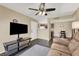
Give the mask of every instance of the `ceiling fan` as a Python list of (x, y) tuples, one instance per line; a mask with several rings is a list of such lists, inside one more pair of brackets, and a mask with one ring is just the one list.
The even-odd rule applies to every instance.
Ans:
[(45, 3), (41, 3), (39, 6), (39, 9), (29, 8), (29, 10), (33, 10), (38, 12), (34, 15), (43, 15), (47, 16), (47, 12), (54, 11), (57, 9), (55, 8), (49, 8), (45, 9)]

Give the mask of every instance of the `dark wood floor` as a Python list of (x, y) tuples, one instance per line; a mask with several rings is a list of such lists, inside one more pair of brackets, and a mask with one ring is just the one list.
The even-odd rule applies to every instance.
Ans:
[[(50, 47), (49, 41), (42, 39), (36, 39), (32, 41), (31, 40), (31, 45), (28, 47), (24, 49), (17, 53), (22, 53), (27, 50), (31, 48), (33, 45), (37, 44), (47, 47), (51, 48)], [(11, 56), (16, 56), (16, 54), (15, 54)]]
[[(31, 45), (30, 46), (25, 48), (18, 52), (11, 55), (12, 56), (16, 56), (17, 53), (21, 53), (25, 51), (26, 50), (27, 50), (33, 46), (33, 45), (37, 44), (47, 47), (51, 48), (50, 47), (52, 43), (52, 40), (48, 41), (43, 39), (34, 39), (36, 40), (31, 41)], [(1, 55), (3, 55), (2, 53)]]

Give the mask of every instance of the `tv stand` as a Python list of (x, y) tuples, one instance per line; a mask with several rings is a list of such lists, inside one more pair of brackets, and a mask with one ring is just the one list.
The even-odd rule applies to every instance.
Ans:
[(6, 55), (11, 55), (16, 53), (24, 49), (25, 48), (30, 46), (31, 42), (31, 38), (19, 38), (17, 42), (17, 40), (4, 43), (4, 46), (7, 52), (6, 51)]
[(19, 50), (19, 33), (18, 35), (17, 43), (18, 47), (18, 52)]

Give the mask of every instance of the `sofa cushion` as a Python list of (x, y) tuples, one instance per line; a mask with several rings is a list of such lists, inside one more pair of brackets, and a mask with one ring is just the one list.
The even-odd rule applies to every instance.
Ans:
[(73, 53), (79, 46), (79, 42), (74, 39), (72, 39), (69, 44), (69, 46), (68, 46), (71, 53)]
[(55, 49), (64, 53), (69, 54), (70, 54), (70, 52), (67, 46), (61, 45), (62, 44), (53, 43), (51, 49)]
[(60, 56), (60, 55), (59, 51), (51, 49), (50, 49), (48, 53), (48, 56)]
[(51, 48), (48, 54), (49, 55), (57, 55), (55, 56), (59, 55), (57, 56), (61, 55), (66, 56), (64, 55), (68, 56), (71, 55), (71, 54), (68, 47), (70, 41), (68, 39), (62, 38), (54, 38), (53, 41), (53, 45), (52, 43)]
[(50, 49), (49, 53), (48, 51), (48, 56), (70, 56), (70, 54), (65, 53), (55, 49)]
[(79, 46), (72, 54), (72, 56), (79, 56)]
[(68, 46), (70, 41), (68, 39), (62, 38), (54, 38), (53, 41), (53, 43), (58, 43), (63, 45)]

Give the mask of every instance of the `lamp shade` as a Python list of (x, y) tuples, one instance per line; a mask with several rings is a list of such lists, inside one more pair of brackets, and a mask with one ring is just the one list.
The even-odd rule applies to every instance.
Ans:
[(79, 21), (75, 21), (77, 22), (72, 22), (72, 28), (75, 29), (79, 29)]

